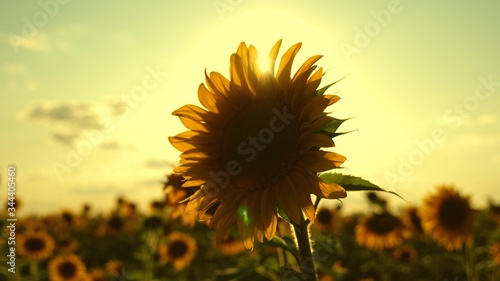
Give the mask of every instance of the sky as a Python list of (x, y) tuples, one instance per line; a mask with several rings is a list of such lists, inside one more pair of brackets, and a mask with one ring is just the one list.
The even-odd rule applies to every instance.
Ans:
[[(326, 70), (322, 86), (348, 75), (330, 91), (342, 97), (331, 109), (335, 118), (352, 118), (341, 126), (341, 130), (353, 132), (336, 138), (335, 151), (347, 157), (342, 173), (363, 177), (385, 189), (396, 192), (412, 204), (417, 204), (439, 184), (455, 185), (463, 194), (470, 195), (474, 206), (481, 207), (490, 199), (500, 204), (500, 54), (498, 1), (348, 1), (257, 0), (175, 1), (97, 1), (41, 0), (37, 1), (1, 1), (0, 6), (0, 157), (0, 185), (5, 187), (8, 166), (16, 165), (17, 194), (24, 214), (54, 212), (63, 209), (78, 210), (82, 204), (89, 203), (99, 210), (105, 210), (114, 204), (117, 196), (125, 196), (145, 209), (150, 200), (162, 198), (162, 181), (177, 163), (180, 154), (168, 143), (168, 137), (186, 130), (171, 112), (185, 104), (198, 104), (197, 88), (204, 80), (204, 71), (216, 71), (228, 77), (229, 57), (242, 41), (255, 46), (265, 56), (277, 40), (283, 39), (282, 52), (297, 42), (303, 43), (293, 68), (311, 56), (319, 54), (324, 56), (317, 64)], [(366, 206), (363, 193), (350, 193), (342, 203), (347, 210)], [(386, 196), (395, 207), (409, 204), (394, 196)], [(0, 202), (5, 202), (6, 188), (1, 188)]]

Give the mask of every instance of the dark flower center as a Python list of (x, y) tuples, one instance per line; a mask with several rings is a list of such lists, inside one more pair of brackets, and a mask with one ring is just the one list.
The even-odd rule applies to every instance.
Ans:
[(254, 189), (261, 190), (279, 181), (293, 169), (298, 158), (300, 128), (297, 115), (291, 112), (289, 107), (277, 99), (255, 100), (249, 107), (233, 120), (225, 133), (221, 148), (221, 166), (224, 172), (231, 176), (231, 181), (241, 187), (248, 187)]
[(66, 213), (66, 212), (62, 214), (62, 216), (64, 220), (67, 224), (72, 224), (74, 222), (74, 218), (73, 215), (69, 214), (71, 213)]
[(333, 217), (331, 212), (328, 210), (324, 209), (320, 209), (317, 214), (316, 219), (320, 224), (326, 225), (330, 225), (332, 222)]
[(367, 227), (370, 231), (379, 235), (385, 235), (389, 233), (399, 226), (401, 224), (400, 220), (396, 217), (395, 217), (388, 213), (384, 213), (382, 214), (378, 214), (374, 215), (370, 218), (368, 220), (366, 224)]
[(176, 259), (184, 256), (188, 250), (188, 245), (184, 242), (186, 241), (178, 240), (177, 241), (173, 241), (173, 242), (169, 244), (168, 249), (168, 255)]
[(46, 244), (42, 239), (36, 238), (31, 238), (26, 240), (25, 245), (26, 249), (30, 252), (37, 252), (42, 250), (45, 248)]
[(438, 217), (441, 225), (448, 229), (453, 230), (461, 229), (462, 228), (467, 217), (468, 211), (468, 204), (464, 201), (457, 197), (451, 197), (444, 200), (441, 205), (438, 212)]
[(58, 267), (60, 275), (64, 277), (65, 278), (69, 278), (75, 276), (77, 269), (73, 262), (65, 262), (61, 264), (60, 263), (59, 269)]
[(422, 229), (421, 221), (420, 217), (418, 215), (416, 210), (412, 210), (409, 215), (411, 223), (415, 229), (416, 230), (419, 232), (423, 232), (423, 227)]
[(162, 224), (162, 220), (160, 217), (156, 216), (151, 216), (147, 218), (146, 218), (144, 222), (144, 227), (149, 228), (155, 229), (160, 227)]
[(399, 258), (401, 262), (407, 263), (411, 262), (412, 254), (408, 251), (410, 250), (403, 250), (400, 254)]
[(111, 229), (116, 230), (121, 230), (124, 224), (122, 219), (119, 217), (115, 216), (111, 218), (110, 218), (108, 222), (108, 225)]

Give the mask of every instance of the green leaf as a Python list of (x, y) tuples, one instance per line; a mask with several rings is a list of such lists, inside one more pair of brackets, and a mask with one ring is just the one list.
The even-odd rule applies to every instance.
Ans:
[(276, 236), (274, 236), (271, 240), (267, 240), (264, 236), (263, 244), (269, 246), (277, 247), (282, 248), (287, 251), (290, 252), (296, 259), (298, 263), (299, 260), (299, 253), (294, 241), (290, 238), (291, 239), (286, 239)]
[(343, 187), (347, 191), (378, 191), (390, 193), (397, 196), (405, 201), (407, 201), (398, 194), (392, 191), (388, 191), (368, 181), (358, 177), (336, 173), (324, 173), (319, 176), (324, 182), (329, 183), (336, 183)]
[(336, 81), (321, 88), (317, 90), (316, 91), (315, 96), (319, 96), (324, 94), (328, 89), (329, 88), (335, 84), (346, 78), (346, 77), (350, 75), (346, 75), (346, 76)]
[(293, 225), (294, 225), (294, 224), (287, 214), (286, 213), (281, 206), (278, 205), (278, 212), (279, 216), (283, 218), (284, 220)]
[(335, 136), (342, 135), (353, 131), (341, 132), (336, 132), (340, 125), (351, 118), (344, 119), (340, 119), (334, 118), (333, 120), (322, 127), (317, 132), (322, 133), (332, 138), (337, 137)]

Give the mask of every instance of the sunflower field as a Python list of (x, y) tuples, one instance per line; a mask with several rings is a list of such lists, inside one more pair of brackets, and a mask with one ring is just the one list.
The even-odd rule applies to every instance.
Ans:
[[(333, 118), (326, 110), (340, 99), (337, 95), (327, 93), (328, 88), (341, 80), (319, 88), (324, 74), (322, 67), (315, 66), (321, 55), (309, 57), (292, 76), (292, 63), (302, 44), (296, 43), (285, 51), (275, 69), (282, 40), (278, 40), (270, 50), (267, 70), (259, 65), (256, 47), (242, 42), (230, 57), (229, 79), (217, 72), (205, 73), (205, 82), (198, 86), (198, 99), (203, 107), (187, 104), (173, 111), (187, 130), (169, 138), (170, 144), (181, 153), (179, 164), (166, 177), (163, 184), (164, 197), (149, 203), (149, 210), (140, 210), (132, 198), (119, 197), (109, 213), (96, 213), (91, 205), (82, 206), (80, 210), (61, 210), (58, 214), (25, 216), (10, 224), (8, 207), (2, 214), (2, 249), (1, 262), (9, 268), (0, 273), (0, 280), (65, 281), (244, 280), (321, 280), (366, 281), (370, 280), (441, 281), (500, 281), (500, 207), (491, 201), (484, 209), (473, 208), (468, 196), (452, 185), (439, 185), (417, 205), (406, 204), (405, 209), (397, 210), (389, 204), (388, 197), (405, 201), (402, 197), (358, 177), (330, 172), (341, 167), (347, 157), (332, 151), (335, 146), (333, 139), (346, 133), (337, 130), (346, 119)], [(362, 213), (344, 213), (342, 205), (349, 192), (367, 192), (366, 211)], [(22, 208), (22, 203), (12, 198), (7, 205), (11, 208)]]
[[(165, 182), (166, 197), (150, 203), (150, 211), (138, 212), (133, 201), (121, 197), (116, 200), (116, 207), (108, 213), (94, 213), (91, 205), (82, 206), (80, 211), (63, 210), (55, 214), (19, 218), (16, 241), (17, 256), (15, 275), (1, 271), (0, 280), (25, 280), (36, 281), (83, 280), (87, 281), (116, 280), (142, 281), (153, 280), (307, 280), (299, 270), (295, 237), (290, 224), (281, 217), (278, 222), (276, 236), (271, 240), (255, 244), (252, 250), (246, 249), (235, 228), (216, 246), (216, 231), (185, 210), (186, 204), (176, 203), (188, 196), (177, 175), (170, 175)], [(411, 205), (400, 211), (391, 211), (386, 196), (372, 192), (366, 193), (367, 213), (344, 214), (340, 202), (336, 207), (319, 205), (314, 222), (309, 227), (313, 248), (313, 258), (318, 280), (495, 280), (500, 280), (500, 207), (490, 204), (489, 208), (478, 210), (471, 209), (467, 198), (449, 186), (440, 186), (418, 206)], [(2, 253), (8, 252), (9, 246), (3, 238)], [(2, 255), (2, 265), (8, 262), (6, 255)], [(2, 236), (9, 235), (4, 224)], [(1, 221), (6, 222), (4, 213)]]

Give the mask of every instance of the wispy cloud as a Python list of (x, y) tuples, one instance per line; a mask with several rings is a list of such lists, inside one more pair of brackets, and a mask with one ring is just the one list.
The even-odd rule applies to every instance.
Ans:
[(170, 166), (168, 162), (164, 160), (155, 159), (151, 159), (147, 161), (146, 161), (144, 165), (148, 168), (159, 169), (164, 169)]
[[(37, 123), (47, 126), (51, 129), (50, 138), (55, 143), (72, 146), (81, 139), (87, 138), (96, 131), (102, 132), (108, 130), (121, 111), (116, 109), (116, 103), (111, 103), (107, 101), (102, 103), (81, 101), (63, 101), (59, 100), (53, 101), (43, 100), (34, 102), (19, 112), (18, 116), (20, 119)], [(103, 149), (115, 149), (130, 148), (130, 145), (124, 145), (112, 140), (108, 140), (101, 143)]]
[(11, 34), (7, 35), (7, 43), (14, 47), (16, 49), (24, 49), (32, 51), (43, 52), (48, 52), (50, 49), (47, 34), (40, 33), (32, 37), (27, 37), (15, 35)]

